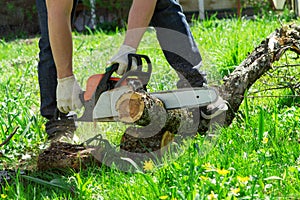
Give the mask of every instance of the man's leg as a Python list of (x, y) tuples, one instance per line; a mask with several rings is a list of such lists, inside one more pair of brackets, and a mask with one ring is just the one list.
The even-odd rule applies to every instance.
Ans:
[(202, 59), (197, 46), (191, 33), (189, 25), (186, 20), (185, 16), (180, 5), (174, 0), (158, 0), (154, 14), (151, 23), (155, 28), (157, 33), (157, 37), (166, 58), (170, 65), (175, 69), (179, 76), (180, 80), (177, 85), (179, 87), (201, 87), (205, 82), (206, 84), (205, 74), (200, 72), (195, 66), (200, 66)]
[[(156, 29), (158, 39), (165, 56), (167, 60), (176, 71), (180, 79), (177, 84), (178, 88), (187, 87), (202, 87), (206, 82), (205, 73), (200, 71), (201, 63), (202, 59), (200, 53), (192, 35), (189, 24), (188, 23), (180, 5), (174, 0), (158, 0), (151, 23)], [(210, 119), (222, 113), (227, 110), (227, 105), (220, 96), (218, 101), (210, 105), (205, 108), (201, 109), (201, 116), (206, 119)]]
[(54, 136), (58, 132), (64, 132), (68, 130), (73, 131), (75, 130), (75, 124), (73, 119), (58, 111), (56, 101), (56, 94), (57, 78), (56, 67), (53, 58), (49, 40), (48, 29), (47, 10), (45, 0), (36, 0), (37, 9), (38, 13), (41, 36), (39, 43), (39, 47), (40, 51), (39, 54), (38, 73), (38, 77), (40, 89), (40, 111), (42, 116), (49, 120), (46, 124), (46, 132), (48, 133), (49, 137)]
[(39, 41), (39, 46), (40, 52), (39, 52), (38, 75), (38, 80), (39, 80), (41, 104), (40, 109), (41, 115), (46, 118), (49, 119), (53, 118), (56, 108), (56, 93), (57, 77), (55, 64), (53, 58), (48, 35), (47, 11), (46, 7), (45, 0), (36, 0), (37, 9), (39, 18), (41, 37)]

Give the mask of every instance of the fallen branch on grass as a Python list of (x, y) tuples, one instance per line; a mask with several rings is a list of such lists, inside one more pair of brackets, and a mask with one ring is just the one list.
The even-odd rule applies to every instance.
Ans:
[(276, 61), (278, 61), (285, 52), (289, 50), (296, 53), (298, 56), (300, 53), (300, 27), (294, 24), (289, 25), (284, 25), (279, 29), (277, 29), (271, 34), (257, 47), (254, 50), (234, 71), (223, 79), (224, 83), (220, 89), (220, 93), (223, 98), (229, 102), (231, 108), (226, 114), (226, 120), (225, 124), (230, 125), (236, 114), (244, 98), (245, 93), (257, 80), (269, 70), (272, 69), (272, 64)]

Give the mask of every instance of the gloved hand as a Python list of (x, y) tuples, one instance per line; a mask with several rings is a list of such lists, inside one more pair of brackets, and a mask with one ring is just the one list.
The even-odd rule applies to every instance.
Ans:
[[(136, 49), (130, 46), (126, 45), (122, 45), (119, 50), (117, 54), (112, 57), (108, 62), (107, 64), (110, 65), (117, 63), (119, 64), (119, 65), (118, 69), (116, 73), (120, 75), (122, 75), (126, 72), (128, 65), (128, 54), (132, 53), (136, 53)], [(131, 70), (136, 70), (137, 68), (137, 64), (135, 58), (134, 59), (133, 57), (132, 62)]]
[(57, 98), (57, 106), (60, 111), (64, 113), (67, 113), (72, 110), (78, 109), (82, 107), (82, 103), (79, 97), (79, 94), (83, 91), (77, 82), (77, 81), (73, 74), (72, 76), (60, 79), (58, 79), (58, 83), (56, 92)]

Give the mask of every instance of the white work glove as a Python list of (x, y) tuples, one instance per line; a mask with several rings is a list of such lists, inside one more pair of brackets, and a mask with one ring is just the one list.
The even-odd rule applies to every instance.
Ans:
[(72, 110), (78, 109), (82, 107), (82, 103), (79, 97), (79, 94), (83, 91), (77, 82), (77, 81), (73, 74), (72, 76), (60, 79), (56, 79), (59, 81), (58, 82), (56, 93), (57, 97), (57, 106), (60, 111), (64, 113), (67, 113)]
[[(130, 46), (126, 45), (122, 45), (119, 50), (117, 54), (112, 57), (107, 63), (109, 65), (111, 65), (117, 63), (119, 64), (118, 70), (116, 72), (117, 74), (122, 75), (125, 73), (128, 67), (128, 54), (132, 53), (136, 53), (136, 49)], [(134, 59), (133, 57), (132, 62), (131, 70), (136, 70), (137, 68), (137, 64), (135, 58)]]

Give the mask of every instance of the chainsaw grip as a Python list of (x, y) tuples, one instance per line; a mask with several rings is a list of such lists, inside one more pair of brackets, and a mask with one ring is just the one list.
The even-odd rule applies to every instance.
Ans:
[(108, 83), (113, 73), (118, 70), (119, 65), (120, 64), (116, 63), (110, 66), (111, 67), (106, 68), (106, 71), (103, 77), (97, 87), (95, 93), (95, 97), (96, 101), (98, 100), (100, 96), (103, 92), (108, 90), (109, 89), (108, 87)]

